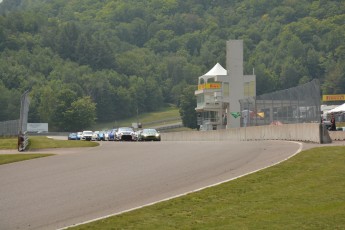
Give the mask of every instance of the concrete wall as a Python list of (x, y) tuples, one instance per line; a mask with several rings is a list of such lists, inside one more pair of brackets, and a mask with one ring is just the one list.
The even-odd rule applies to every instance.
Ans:
[(242, 128), (234, 128), (222, 130), (208, 131), (189, 131), (166, 133), (161, 134), (162, 141), (216, 141), (237, 140), (241, 141), (250, 140), (285, 140), (298, 141), (320, 143), (329, 143), (332, 141), (329, 137), (328, 131), (321, 128), (320, 124), (316, 123), (305, 123), (301, 124), (287, 124), (276, 126), (271, 125), (265, 126), (257, 126)]
[(332, 140), (337, 141), (345, 141), (345, 132), (343, 131), (329, 131), (329, 135)]

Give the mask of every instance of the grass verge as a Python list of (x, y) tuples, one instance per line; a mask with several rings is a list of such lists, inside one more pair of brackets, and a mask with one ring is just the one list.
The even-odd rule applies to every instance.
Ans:
[(0, 165), (5, 164), (22, 161), (27, 160), (44, 157), (51, 156), (55, 154), (0, 154)]
[(64, 148), (83, 147), (94, 147), (99, 145), (100, 144), (96, 142), (86, 141), (82, 141), (62, 140), (57, 140), (43, 136), (31, 136), (30, 139), (29, 149), (37, 149), (56, 148)]
[(278, 165), (227, 183), (195, 193), (130, 212), (88, 224), (76, 227), (71, 229), (210, 229), (345, 229), (345, 195), (344, 191), (345, 185), (345, 147), (321, 147), (305, 151)]
[[(84, 141), (79, 141), (57, 140), (53, 139), (42, 136), (32, 136), (29, 140), (29, 145), (28, 150), (33, 149), (63, 148), (84, 147), (92, 147), (100, 145), (96, 142)], [(25, 153), (21, 154), (0, 154), (0, 165), (10, 163), (21, 161), (55, 155), (53, 154), (32, 154)], [(17, 138), (0, 138), (0, 150), (4, 150), (8, 149), (8, 150), (17, 148)]]
[[(43, 136), (30, 136), (29, 139), (29, 143), (28, 150), (33, 149), (57, 148), (62, 148), (83, 147), (94, 147), (100, 145), (96, 142), (86, 141), (77, 141), (61, 140), (57, 140)], [(4, 138), (0, 139), (0, 150), (11, 149), (17, 149), (17, 138)]]
[(17, 140), (18, 142), (17, 138), (13, 137), (11, 138), (0, 138), (0, 150), (11, 149), (17, 149)]

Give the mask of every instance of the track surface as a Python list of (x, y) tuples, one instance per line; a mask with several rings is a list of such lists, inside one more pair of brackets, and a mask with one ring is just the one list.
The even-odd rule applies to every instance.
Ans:
[(126, 210), (208, 186), (217, 183), (266, 167), (289, 157), (297, 152), (300, 147), (299, 143), (278, 141), (248, 142), (202, 142), (102, 142), (100, 147), (42, 151), (46, 153), (57, 153), (58, 155), (10, 164), (0, 165), (0, 229), (57, 229)]

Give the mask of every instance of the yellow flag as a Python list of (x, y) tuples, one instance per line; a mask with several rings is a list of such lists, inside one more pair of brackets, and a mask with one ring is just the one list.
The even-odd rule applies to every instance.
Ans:
[(264, 118), (265, 117), (264, 112), (260, 112), (256, 114), (262, 118)]

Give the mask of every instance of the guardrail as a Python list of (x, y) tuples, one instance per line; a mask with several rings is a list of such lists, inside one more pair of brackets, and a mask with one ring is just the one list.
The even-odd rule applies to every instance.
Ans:
[(163, 131), (167, 130), (172, 129), (183, 127), (183, 124), (181, 123), (176, 124), (168, 125), (157, 127), (156, 128), (157, 131)]
[(177, 121), (181, 121), (181, 118), (179, 117), (173, 117), (175, 118), (170, 118), (166, 119), (158, 120), (152, 122), (148, 122), (141, 124), (144, 126), (152, 125), (157, 124), (159, 124), (167, 122)]
[(24, 134), (19, 134), (18, 137), (18, 151), (20, 152), (25, 151), (29, 143), (29, 137), (27, 132), (22, 133)]

